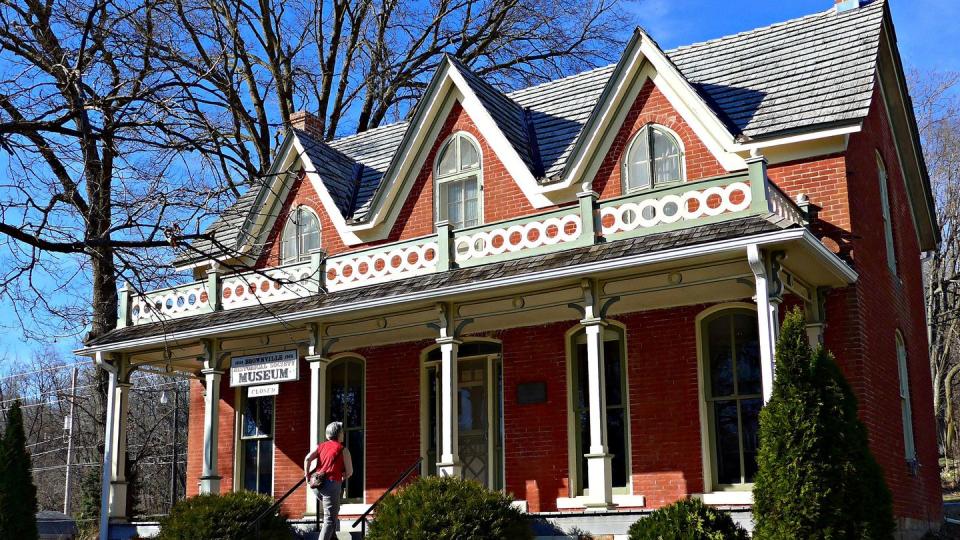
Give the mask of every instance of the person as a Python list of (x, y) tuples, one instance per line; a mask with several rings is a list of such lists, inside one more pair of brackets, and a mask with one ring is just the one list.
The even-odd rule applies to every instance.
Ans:
[(317, 461), (316, 473), (326, 473), (327, 480), (319, 487), (313, 489), (315, 495), (322, 504), (324, 517), (319, 540), (330, 540), (334, 538), (338, 527), (339, 502), (344, 481), (350, 478), (353, 473), (352, 461), (349, 450), (343, 444), (344, 436), (342, 422), (330, 422), (326, 429), (325, 433), (327, 441), (321, 443), (304, 458), (304, 473), (309, 483), (310, 465), (313, 460)]

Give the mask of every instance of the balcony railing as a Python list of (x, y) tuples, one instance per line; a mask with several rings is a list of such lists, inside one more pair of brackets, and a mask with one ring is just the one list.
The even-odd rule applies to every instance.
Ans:
[(225, 275), (216, 270), (209, 272), (209, 279), (136, 295), (126, 287), (121, 290), (119, 326), (135, 325), (316, 295), (323, 291), (332, 292), (465, 267), (530, 256), (683, 228), (704, 225), (751, 215), (773, 214), (785, 220), (800, 224), (805, 223), (805, 213), (767, 178), (764, 159), (750, 159), (748, 172), (680, 184), (600, 201), (594, 192), (579, 193), (579, 205), (506, 221), (453, 231), (447, 222), (438, 222), (436, 234), (329, 257), (320, 252), (313, 253), (309, 262)]

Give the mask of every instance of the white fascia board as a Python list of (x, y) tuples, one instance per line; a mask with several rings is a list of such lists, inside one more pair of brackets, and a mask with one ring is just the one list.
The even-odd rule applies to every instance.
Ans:
[(495, 121), (458, 70), (452, 67), (448, 70), (448, 75), (459, 89), (463, 97), (462, 106), (508, 172), (531, 204), (538, 209), (550, 206), (555, 204), (542, 194), (542, 190), (526, 164), (519, 155)]
[(747, 152), (769, 148), (814, 141), (827, 138), (850, 135), (862, 131), (862, 126), (860, 122), (847, 126), (824, 130), (815, 131), (782, 137), (774, 138), (753, 142), (735, 143), (732, 148), (734, 152)]
[(294, 146), (302, 161), (305, 174), (317, 194), (326, 213), (343, 242), (348, 245), (354, 245), (363, 242), (354, 232), (350, 230), (342, 214), (326, 188), (299, 139), (295, 139)]
[(651, 264), (670, 262), (698, 256), (728, 253), (745, 253), (749, 245), (763, 246), (788, 242), (801, 242), (825, 259), (833, 274), (848, 283), (854, 283), (858, 274), (828, 250), (806, 229), (795, 228), (698, 245), (679, 248), (580, 265), (563, 267), (536, 273), (463, 284), (383, 298), (378, 297), (358, 300), (348, 304), (308, 310), (283, 316), (271, 316), (196, 329), (170, 335), (158, 335), (73, 351), (77, 354), (89, 356), (99, 352), (114, 351), (159, 344), (173, 345), (178, 340), (193, 340), (214, 334), (253, 329), (278, 324), (305, 323), (316, 318), (381, 307), (395, 307), (405, 303), (428, 301), (436, 298), (491, 290), (499, 288), (578, 277), (604, 271), (619, 270)]

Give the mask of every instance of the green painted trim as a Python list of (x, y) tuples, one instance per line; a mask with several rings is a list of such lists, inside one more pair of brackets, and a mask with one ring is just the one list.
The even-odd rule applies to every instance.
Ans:
[(765, 158), (761, 157), (747, 159), (748, 172), (752, 195), (752, 199), (750, 209), (755, 214), (762, 214), (770, 212), (770, 206), (768, 200), (768, 193), (767, 162)]
[(443, 221), (436, 224), (437, 232), (437, 241), (438, 247), (436, 271), (448, 271), (454, 264), (454, 258), (451, 249), (453, 244), (450, 225), (448, 221)]
[(587, 245), (596, 243), (597, 237), (597, 231), (601, 230), (599, 219), (599, 211), (597, 203), (599, 195), (595, 192), (589, 191), (578, 194), (581, 223), (581, 233), (578, 244)]
[(562, 217), (569, 214), (576, 214), (580, 209), (574, 205), (568, 205), (551, 211), (522, 216), (509, 220), (505, 220), (462, 229), (458, 229), (454, 231), (454, 238), (456, 239), (466, 235), (471, 235), (482, 231), (486, 232), (498, 228), (508, 228), (515, 225), (522, 225), (532, 221), (543, 221), (552, 217)]
[(394, 250), (427, 243), (436, 240), (436, 235), (431, 234), (400, 242), (379, 245), (361, 250), (353, 251), (327, 258), (328, 264), (350, 259), (364, 255), (369, 255), (379, 253), (387, 253)]
[(576, 240), (549, 245), (545, 245), (534, 248), (524, 249), (517, 252), (505, 252), (501, 254), (487, 256), (477, 259), (472, 259), (457, 263), (457, 266), (463, 268), (527, 257), (564, 251), (584, 245), (580, 241), (583, 237), (582, 233)]

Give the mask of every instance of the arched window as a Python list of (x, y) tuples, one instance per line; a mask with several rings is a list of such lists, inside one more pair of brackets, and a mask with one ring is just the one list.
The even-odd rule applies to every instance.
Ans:
[(679, 142), (675, 135), (663, 127), (650, 124), (642, 128), (635, 136), (629, 147), (624, 161), (623, 188), (625, 192), (651, 188), (681, 181), (683, 177), (683, 153)]
[[(607, 452), (611, 455), (611, 477), (614, 494), (629, 494), (629, 420), (627, 408), (626, 363), (624, 332), (622, 328), (611, 324), (604, 329), (604, 375), (606, 402)], [(587, 487), (587, 457), (590, 446), (590, 417), (586, 331), (581, 329), (571, 336), (570, 351), (570, 377), (571, 389), (569, 393), (571, 401), (570, 413), (573, 417), (574, 462), (571, 467), (575, 470), (573, 491), (578, 495), (584, 495)]]
[(720, 490), (734, 486), (752, 484), (756, 473), (759, 423), (759, 413), (763, 403), (757, 312), (744, 308), (732, 308), (714, 313), (701, 320), (700, 335), (702, 351), (703, 397), (705, 401), (707, 437), (709, 441), (709, 468), (711, 478), (707, 478), (708, 489)]
[(364, 387), (365, 382), (363, 360), (356, 357), (345, 357), (331, 362), (327, 372), (327, 394), (329, 401), (328, 417), (325, 424), (335, 421), (343, 422), (344, 442), (350, 453), (354, 470), (353, 476), (347, 480), (344, 488), (345, 494), (345, 502), (364, 502), (364, 461), (365, 451), (364, 428), (365, 400)]
[(287, 264), (306, 261), (310, 259), (310, 252), (320, 248), (320, 228), (317, 216), (306, 206), (300, 205), (291, 212), (282, 233), (281, 244), (281, 264)]
[(454, 229), (479, 225), (482, 221), (482, 200), (481, 196), (482, 184), (481, 159), (479, 148), (475, 141), (468, 135), (462, 132), (454, 135), (442, 148), (437, 161), (436, 180), (438, 206), (437, 211), (439, 220), (447, 220)]
[(876, 157), (878, 174), (879, 190), (881, 201), (881, 206), (887, 263), (891, 273), (897, 275), (897, 265), (889, 196), (889, 180), (886, 168), (881, 156), (877, 153)]
[(916, 460), (916, 454), (913, 430), (912, 413), (906, 348), (902, 336), (899, 331), (895, 335), (899, 380), (899, 393), (902, 417), (905, 458), (907, 462), (912, 462)]

